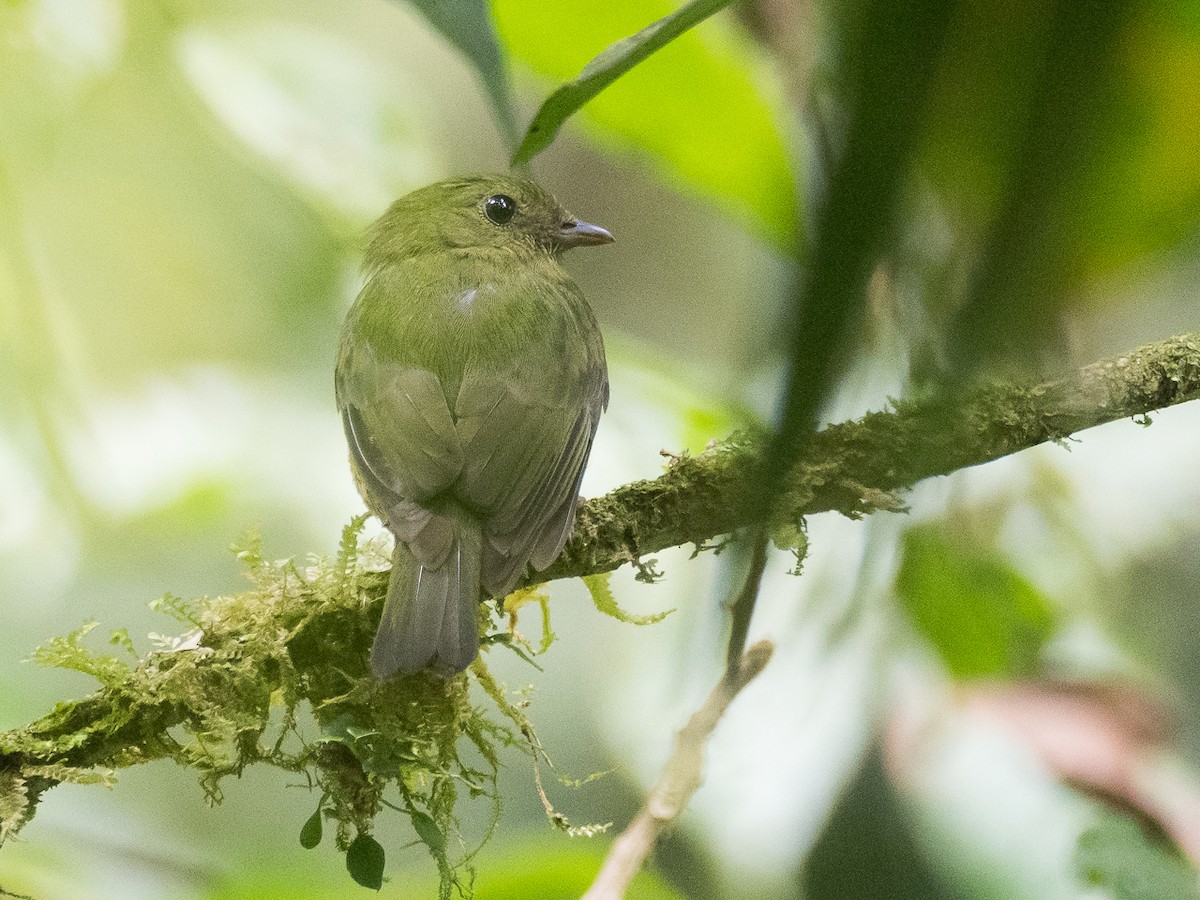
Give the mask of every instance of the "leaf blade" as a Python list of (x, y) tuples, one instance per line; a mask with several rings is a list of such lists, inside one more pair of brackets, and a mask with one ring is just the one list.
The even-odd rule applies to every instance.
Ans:
[(419, 11), (432, 26), (469, 60), (478, 73), (491, 101), (498, 126), (506, 145), (511, 148), (517, 145), (518, 130), (506, 55), (497, 37), (487, 0), (410, 0), (413, 7)]
[(322, 816), (322, 811), (320, 806), (303, 825), (299, 835), (299, 841), (302, 848), (312, 850), (321, 843), (323, 829)]
[(939, 525), (924, 525), (909, 529), (903, 537), (901, 566), (896, 578), (895, 592), (914, 626), (927, 638), (953, 676), (960, 679), (999, 677), (1025, 677), (1036, 674), (1042, 647), (1055, 631), (1059, 620), (1049, 600), (1001, 558), (953, 540)]
[(730, 4), (733, 0), (694, 0), (683, 7), (608, 47), (589, 62), (576, 78), (562, 85), (545, 100), (526, 129), (526, 133), (512, 159), (513, 166), (524, 165), (550, 145), (567, 119), (616, 80), (657, 51), (693, 27)]
[(409, 813), (414, 829), (421, 840), (433, 853), (437, 857), (444, 855), (446, 844), (446, 836), (438, 826), (432, 817), (427, 814), (413, 808)]
[(656, 624), (676, 610), (669, 609), (656, 613), (644, 615), (638, 615), (627, 612), (618, 603), (613, 593), (610, 582), (612, 572), (603, 572), (581, 578), (589, 593), (597, 610), (606, 615), (624, 623), (642, 626)]
[(385, 853), (381, 845), (370, 835), (360, 833), (347, 848), (346, 863), (347, 870), (355, 882), (364, 887), (378, 891), (382, 889)]

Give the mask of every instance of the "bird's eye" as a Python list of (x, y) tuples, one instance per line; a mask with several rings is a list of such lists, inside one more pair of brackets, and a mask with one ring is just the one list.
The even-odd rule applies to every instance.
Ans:
[(484, 203), (485, 214), (490, 221), (497, 225), (504, 225), (509, 223), (513, 218), (517, 210), (516, 201), (508, 195), (497, 194), (488, 197)]

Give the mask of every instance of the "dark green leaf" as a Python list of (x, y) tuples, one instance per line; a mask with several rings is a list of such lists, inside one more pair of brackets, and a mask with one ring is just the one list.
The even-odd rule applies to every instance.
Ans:
[(1086, 187), (1116, 135), (1128, 128), (1125, 115), (1114, 109), (1115, 85), (1124, 79), (1116, 67), (1125, 54), (1137, 5), (1133, 0), (1110, 0), (1096, 5), (1072, 2), (1036, 5), (1017, 41), (990, 41), (1004, 47), (1010, 63), (1014, 56), (1009, 46), (1023, 46), (1012, 87), (992, 125), (1001, 193), (972, 283), (951, 327), (950, 343), (957, 374), (966, 374), (988, 360), (1015, 362), (1036, 361), (1060, 333), (1060, 309), (1076, 275), (1074, 259), (1088, 205)]
[(847, 26), (842, 65), (836, 80), (846, 86), (847, 124), (843, 148), (833, 162), (823, 204), (816, 214), (814, 243), (804, 257), (805, 277), (796, 294), (787, 332), (789, 363), (775, 434), (767, 451), (758, 500), (766, 507), (773, 503), (781, 479), (816, 429), (819, 410), (845, 366), (855, 325), (863, 320), (869, 279), (894, 236), (900, 201), (924, 119), (923, 114), (945, 39), (959, 4), (945, 0), (875, 0), (861, 5), (862, 20)]
[(467, 57), (478, 72), (492, 102), (497, 121), (506, 144), (510, 148), (517, 144), (517, 126), (505, 54), (497, 40), (487, 0), (411, 0), (412, 3), (445, 38)]
[(1104, 889), (1105, 895), (1113, 900), (1198, 900), (1197, 873), (1171, 848), (1160, 841), (1153, 840), (1133, 822), (1115, 815), (1106, 815), (1103, 821), (1084, 832), (1079, 839), (1075, 857), (1076, 869), (1081, 880), (1088, 885)]
[[(778, 99), (783, 92), (775, 71), (732, 24), (713, 22), (681, 35), (588, 102), (577, 117), (597, 139), (597, 147), (611, 151), (633, 150), (655, 166), (665, 179), (692, 193), (712, 200), (751, 231), (782, 247), (790, 247), (799, 229), (793, 152), (781, 126), (791, 114)], [(672, 14), (680, 0), (605, 0), (563, 28), (561, 8), (556, 4), (511, 0), (493, 0), (492, 7), (498, 30), (512, 58), (557, 84), (575, 79), (584, 63), (605, 47), (638, 30), (646, 21)]]
[(563, 123), (586, 103), (628, 71), (679, 36), (729, 4), (733, 0), (693, 0), (685, 6), (647, 26), (635, 34), (611, 45), (586, 65), (578, 77), (562, 86), (546, 99), (530, 124), (520, 146), (513, 157), (514, 166), (526, 163), (552, 143)]
[(959, 678), (1026, 676), (1035, 673), (1042, 645), (1054, 630), (1055, 614), (1047, 598), (1003, 560), (950, 539), (940, 526), (930, 525), (910, 529), (903, 539), (901, 567), (896, 580), (896, 592), (915, 626), (929, 639), (953, 675)]
[(611, 572), (583, 576), (582, 580), (587, 588), (597, 610), (602, 613), (624, 623), (642, 626), (656, 624), (672, 613), (675, 609), (669, 609), (656, 613), (644, 615), (632, 614), (621, 608), (616, 600), (611, 587)]
[(382, 886), (385, 861), (385, 852), (381, 845), (371, 836), (360, 833), (351, 843), (347, 849), (346, 862), (347, 869), (356, 883), (371, 889), (380, 890)]
[(422, 841), (437, 855), (443, 854), (445, 847), (445, 835), (430, 816), (417, 810), (411, 810), (410, 815), (414, 828)]
[(885, 768), (881, 749), (873, 747), (863, 765), (832, 811), (818, 840), (806, 858), (801, 873), (805, 897), (862, 900), (866, 898), (886, 898), (890, 900), (949, 900), (963, 896), (943, 885), (935, 870), (923, 856), (904, 800), (898, 795)]
[(305, 849), (313, 849), (321, 843), (323, 829), (322, 816), (322, 811), (320, 806), (302, 827), (299, 838), (301, 846)]

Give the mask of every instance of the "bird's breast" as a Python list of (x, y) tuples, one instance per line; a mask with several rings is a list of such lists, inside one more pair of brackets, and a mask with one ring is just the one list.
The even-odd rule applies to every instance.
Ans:
[(458, 291), (454, 297), (452, 305), (458, 312), (467, 315), (472, 315), (496, 295), (495, 285), (491, 283), (485, 283), (476, 287), (471, 287)]

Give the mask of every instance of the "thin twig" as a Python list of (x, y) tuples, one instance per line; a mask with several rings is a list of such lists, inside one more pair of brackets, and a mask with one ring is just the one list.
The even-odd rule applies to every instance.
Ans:
[(738, 596), (731, 608), (731, 628), (727, 652), (727, 677), (734, 677), (742, 663), (748, 631), (768, 557), (769, 537), (765, 529), (759, 528), (752, 537), (751, 557), (746, 579)]
[(705, 748), (709, 738), (732, 701), (766, 667), (775, 649), (771, 641), (763, 640), (752, 645), (741, 658), (736, 669), (726, 671), (706, 700), (677, 735), (673, 752), (657, 782), (649, 793), (645, 804), (629, 825), (614, 841), (598, 875), (581, 900), (621, 900), (662, 834), (683, 812), (691, 797), (701, 784)]

